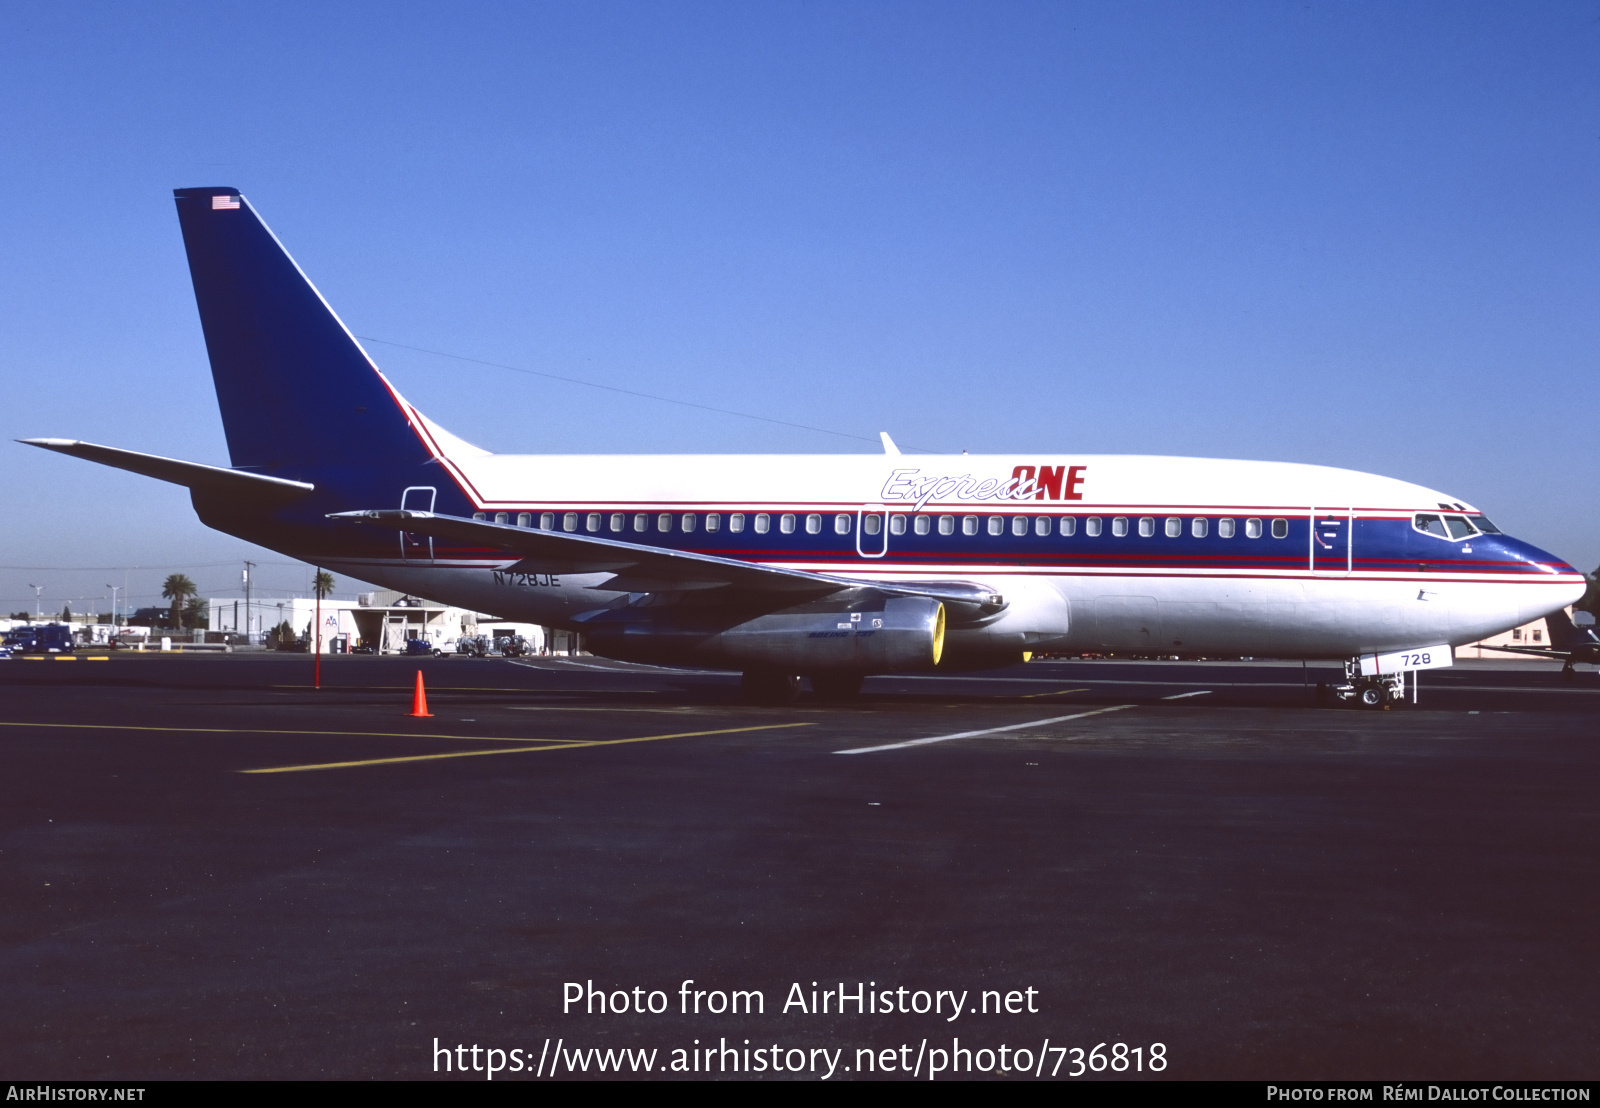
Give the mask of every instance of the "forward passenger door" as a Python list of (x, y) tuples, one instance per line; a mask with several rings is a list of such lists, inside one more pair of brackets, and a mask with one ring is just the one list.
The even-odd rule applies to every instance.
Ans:
[(1313, 574), (1322, 576), (1347, 575), (1353, 568), (1353, 508), (1312, 508), (1309, 514), (1310, 523), (1308, 567)]

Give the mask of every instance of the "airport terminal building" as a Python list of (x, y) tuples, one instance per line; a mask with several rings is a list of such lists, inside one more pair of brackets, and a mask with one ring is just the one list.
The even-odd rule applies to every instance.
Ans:
[[(359, 646), (371, 647), (376, 653), (404, 653), (410, 640), (423, 639), (438, 649), (451, 650), (462, 636), (484, 635), (496, 639), (520, 634), (535, 654), (544, 650), (551, 638), (542, 627), (508, 621), (389, 590), (375, 590), (351, 599), (324, 598), (320, 603), (320, 642), (323, 653), (347, 653)], [(210, 599), (208, 632), (262, 643), (275, 629), (286, 623), (295, 637), (314, 641), (319, 605), (313, 597), (255, 597)]]

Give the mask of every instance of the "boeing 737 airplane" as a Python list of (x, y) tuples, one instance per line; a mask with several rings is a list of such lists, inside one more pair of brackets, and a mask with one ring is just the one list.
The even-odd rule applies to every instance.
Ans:
[(236, 188), (186, 188), (174, 193), (232, 463), (217, 467), (58, 438), (27, 443), (187, 486), (200, 519), (213, 528), (358, 579), (507, 618), (581, 632), (588, 650), (617, 660), (738, 668), (753, 699), (787, 699), (804, 675), (820, 697), (852, 696), (865, 675), (973, 669), (1016, 663), (1035, 651), (1345, 659), (1344, 697), (1375, 707), (1401, 696), (1407, 671), (1451, 665), (1452, 649), (1558, 610), (1584, 594), (1584, 576), (1562, 560), (1501, 532), (1478, 509), (1453, 496), (1387, 477), (1311, 465), (1169, 457), (1078, 455), (902, 456), (886, 434), (882, 456), (543, 456), (491, 454), (443, 430), (399, 395)]

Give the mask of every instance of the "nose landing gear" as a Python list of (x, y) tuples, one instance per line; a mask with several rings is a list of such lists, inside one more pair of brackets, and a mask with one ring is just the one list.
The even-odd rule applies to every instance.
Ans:
[(1356, 690), (1354, 698), (1359, 705), (1363, 708), (1378, 710), (1386, 707), (1393, 698), (1388, 690), (1378, 685), (1368, 684)]
[(1346, 682), (1330, 690), (1336, 701), (1371, 710), (1388, 710), (1391, 706), (1405, 703), (1405, 671), (1386, 675), (1363, 676), (1360, 671), (1360, 661), (1358, 659), (1345, 662)]

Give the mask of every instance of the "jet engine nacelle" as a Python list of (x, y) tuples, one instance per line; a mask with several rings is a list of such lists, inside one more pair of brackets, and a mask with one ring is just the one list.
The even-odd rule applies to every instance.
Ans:
[(691, 664), (803, 674), (823, 672), (898, 673), (933, 669), (942, 657), (945, 634), (945, 611), (942, 602), (924, 597), (890, 597), (873, 607), (854, 606), (821, 612), (815, 606), (764, 614), (719, 630), (694, 626), (692, 621), (626, 609), (609, 611), (585, 623), (584, 645), (599, 656), (651, 664)]

